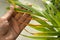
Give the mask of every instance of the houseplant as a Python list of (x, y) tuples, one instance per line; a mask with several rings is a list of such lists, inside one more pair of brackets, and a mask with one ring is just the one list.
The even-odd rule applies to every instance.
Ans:
[[(31, 33), (33, 36), (21, 35), (27, 37), (31, 38), (36, 40), (60, 40), (60, 21), (59, 20), (60, 20), (60, 10), (59, 7), (60, 7), (60, 0), (51, 0), (50, 2), (49, 0), (42, 0), (43, 4), (44, 5), (45, 9), (41, 11), (39, 10), (40, 6), (37, 7), (37, 5), (34, 6), (34, 5), (25, 5), (20, 2), (18, 0), (9, 0), (9, 3), (13, 4), (15, 6), (15, 9), (17, 12), (29, 13), (32, 16), (32, 20), (34, 20), (37, 21), (38, 23), (40, 23), (39, 25), (35, 25), (35, 24), (30, 24), (28, 26), (32, 27), (33, 28), (41, 32), (38, 32), (38, 33), (31, 33), (30, 31), (29, 33)], [(18, 8), (16, 8), (16, 5), (20, 6), (21, 7), (25, 9), (18, 9)], [(43, 17), (43, 18), (40, 17)], [(59, 4), (57, 5), (57, 4)], [(44, 18), (44, 19), (43, 19)]]

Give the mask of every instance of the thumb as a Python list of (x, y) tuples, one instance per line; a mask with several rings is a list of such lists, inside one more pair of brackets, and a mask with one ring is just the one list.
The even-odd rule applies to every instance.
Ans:
[(6, 14), (5, 14), (0, 18), (7, 19), (8, 20), (12, 15), (14, 11), (14, 6), (11, 5), (10, 7), (10, 11), (9, 9)]

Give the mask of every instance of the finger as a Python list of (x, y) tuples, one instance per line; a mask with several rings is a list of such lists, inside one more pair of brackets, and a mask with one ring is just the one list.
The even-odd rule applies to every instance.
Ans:
[[(15, 17), (18, 13), (19, 12), (14, 11), (12, 16)], [(19, 8), (19, 6), (16, 6), (16, 8)]]
[(18, 13), (17, 15), (16, 13), (15, 19), (17, 20), (22, 17), (23, 13)]
[(22, 24), (21, 24), (19, 28), (20, 28), (20, 33), (25, 27), (26, 26), (27, 26), (29, 22), (30, 22), (32, 17), (30, 16), (28, 17), (27, 18)]
[(27, 18), (31, 15), (28, 14), (23, 14), (23, 16), (17, 21), (21, 24), (22, 22), (23, 24), (26, 19)]
[(10, 10), (8, 10), (6, 14), (3, 16), (2, 17), (2, 18), (7, 19), (9, 19), (12, 15), (14, 11), (14, 6), (10, 6)]
[(16, 14), (17, 16), (18, 12), (14, 11), (11, 17), (8, 19), (9, 23), (11, 22), (11, 19), (15, 17)]
[(20, 29), (19, 28), (19, 24), (13, 17), (12, 20), (12, 29), (16, 32), (14, 33), (18, 34)]

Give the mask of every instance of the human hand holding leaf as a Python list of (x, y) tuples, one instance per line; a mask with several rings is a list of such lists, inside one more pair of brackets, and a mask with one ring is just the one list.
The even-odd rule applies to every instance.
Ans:
[(0, 40), (16, 40), (16, 39), (21, 32), (29, 22), (31, 20), (31, 16), (29, 14), (19, 13), (14, 11), (14, 7), (12, 6), (8, 12), (3, 16), (0, 18)]

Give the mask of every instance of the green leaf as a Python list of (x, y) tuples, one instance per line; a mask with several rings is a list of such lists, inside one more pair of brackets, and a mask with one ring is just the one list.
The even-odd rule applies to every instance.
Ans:
[(15, 4), (24, 8), (28, 9), (29, 12), (30, 10), (32, 14), (40, 16), (45, 16), (43, 15), (39, 12), (37, 12), (39, 11), (33, 8), (28, 5), (25, 5), (20, 2), (15, 1)]
[(60, 35), (60, 33), (56, 32), (41, 32), (43, 33), (39, 32), (41, 33), (33, 33), (34, 36), (38, 36), (42, 37), (43, 35), (43, 37), (50, 36), (56, 36)]
[[(46, 5), (47, 8), (47, 11), (50, 17), (58, 24), (58, 26), (60, 26), (60, 23), (59, 20), (53, 15), (54, 13), (55, 12), (55, 15), (59, 11), (51, 4), (52, 6), (49, 5)], [(51, 12), (52, 8), (54, 11)], [(50, 7), (49, 6), (50, 6)], [(55, 11), (56, 11), (56, 12)]]
[(49, 40), (54, 39), (58, 39), (55, 37), (39, 37), (29, 36), (21, 34), (23, 36), (34, 39), (44, 39), (48, 40), (49, 38)]
[(50, 31), (45, 27), (41, 26), (40, 26), (28, 25), (31, 27), (41, 32), (52, 32)]
[(47, 27), (49, 30), (54, 31), (55, 31), (54, 28), (47, 23), (43, 20), (35, 16), (32, 16), (33, 19), (40, 23), (43, 27)]

